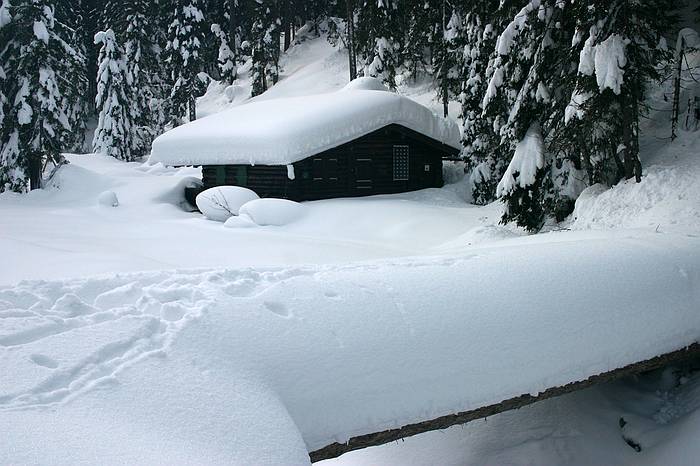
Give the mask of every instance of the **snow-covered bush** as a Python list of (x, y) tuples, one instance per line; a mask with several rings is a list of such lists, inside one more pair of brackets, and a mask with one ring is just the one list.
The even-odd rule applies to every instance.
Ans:
[(282, 226), (294, 222), (304, 215), (306, 208), (299, 203), (290, 200), (269, 198), (258, 199), (248, 202), (240, 208), (240, 214), (248, 216), (252, 221), (261, 226)]
[(360, 77), (353, 80), (343, 87), (343, 90), (365, 90), (384, 91), (388, 91), (387, 87), (382, 83), (382, 81), (374, 77), (366, 76), (368, 77)]
[(205, 190), (198, 195), (195, 200), (198, 208), (208, 219), (216, 221), (224, 222), (232, 216), (239, 214), (239, 210), (244, 204), (260, 198), (255, 192), (246, 188), (235, 186), (220, 186)]
[(105, 191), (100, 193), (97, 199), (98, 204), (102, 206), (109, 207), (118, 207), (119, 203), (117, 195), (112, 191)]

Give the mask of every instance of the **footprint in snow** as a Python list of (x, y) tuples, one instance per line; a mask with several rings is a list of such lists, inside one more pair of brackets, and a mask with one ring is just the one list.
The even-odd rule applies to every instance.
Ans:
[(29, 357), (34, 363), (40, 366), (45, 367), (51, 369), (56, 369), (59, 365), (57, 361), (47, 356), (40, 354), (33, 354)]
[(326, 291), (324, 294), (324, 296), (330, 299), (332, 299), (339, 300), (340, 298), (339, 294), (333, 291)]
[(264, 301), (263, 304), (267, 310), (281, 317), (286, 318), (291, 318), (291, 313), (283, 303), (271, 301)]
[(166, 303), (161, 306), (161, 317), (165, 320), (171, 322), (175, 322), (181, 320), (185, 314), (185, 310), (180, 303), (173, 302), (169, 302), (171, 303)]

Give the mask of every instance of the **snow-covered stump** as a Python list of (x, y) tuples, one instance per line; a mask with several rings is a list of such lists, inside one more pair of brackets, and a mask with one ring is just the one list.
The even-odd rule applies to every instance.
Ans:
[(357, 450), (381, 445), (431, 431), (446, 429), (453, 426), (467, 423), (474, 420), (486, 418), (503, 412), (521, 408), (534, 403), (588, 388), (597, 384), (609, 382), (674, 364), (688, 361), (692, 359), (700, 358), (700, 343), (695, 343), (690, 346), (643, 361), (625, 366), (621, 368), (599, 374), (580, 381), (570, 383), (562, 386), (552, 387), (537, 395), (525, 394), (494, 404), (413, 424), (406, 425), (399, 428), (352, 437), (345, 443), (334, 443), (308, 453), (312, 463), (338, 457), (346, 453)]

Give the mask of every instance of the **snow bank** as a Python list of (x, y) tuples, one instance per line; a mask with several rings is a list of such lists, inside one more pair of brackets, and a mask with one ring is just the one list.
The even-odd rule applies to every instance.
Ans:
[(651, 234), (635, 236), (569, 232), (514, 240), (511, 246), (483, 247), (453, 258), (408, 259), (339, 266), (146, 273), (60, 282), (27, 282), (1, 289), (0, 349), (4, 368), (14, 377), (0, 379), (0, 437), (13, 449), (0, 449), (0, 463), (47, 462), (57, 457), (69, 464), (82, 459), (128, 462), (162, 453), (167, 460), (179, 455), (196, 463), (298, 463), (304, 460), (298, 438), (310, 450), (354, 436), (478, 407), (527, 393), (534, 393), (680, 348), (700, 339), (700, 238)]
[(237, 186), (220, 186), (208, 189), (198, 194), (195, 200), (198, 208), (208, 219), (216, 221), (224, 222), (232, 216), (238, 215), (241, 207), (250, 201), (260, 198), (253, 190)]
[(263, 226), (283, 226), (299, 220), (305, 214), (305, 207), (301, 204), (290, 200), (269, 198), (258, 199), (248, 202), (240, 208), (240, 214), (246, 216), (258, 225)]
[[(457, 149), (461, 149), (459, 128), (455, 122), (441, 117), (411, 99), (389, 92), (351, 89), (318, 95), (255, 101), (197, 120), (174, 129), (154, 140), (150, 163), (161, 162), (168, 165), (235, 164), (289, 165), (312, 155), (343, 144), (391, 124), (402, 125)], [(362, 81), (354, 85), (360, 88), (373, 87), (370, 81)]]
[(583, 192), (576, 202), (571, 228), (578, 230), (626, 229), (639, 228), (663, 232), (691, 233), (696, 234), (700, 232), (700, 162), (697, 156), (697, 147), (700, 147), (700, 133), (685, 133), (677, 140), (655, 154), (656, 163), (647, 168), (639, 184), (632, 180), (624, 181), (609, 189), (599, 185), (592, 186)]

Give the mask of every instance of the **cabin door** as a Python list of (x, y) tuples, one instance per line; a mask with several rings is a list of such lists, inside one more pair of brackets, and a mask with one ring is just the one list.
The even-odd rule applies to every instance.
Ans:
[(354, 164), (354, 189), (356, 193), (361, 195), (366, 194), (370, 194), (373, 189), (373, 161), (371, 157), (367, 156), (358, 156), (355, 157)]

